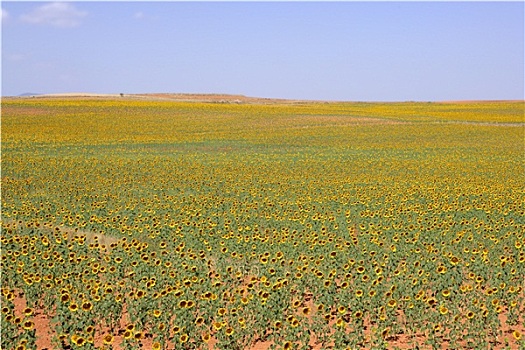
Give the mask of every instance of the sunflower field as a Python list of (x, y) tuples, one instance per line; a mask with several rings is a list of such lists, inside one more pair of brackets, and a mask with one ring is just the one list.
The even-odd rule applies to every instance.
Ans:
[(523, 102), (437, 103), (210, 103), (128, 98), (2, 98), (1, 349), (390, 349), (395, 347), (414, 349), (525, 349), (525, 127)]

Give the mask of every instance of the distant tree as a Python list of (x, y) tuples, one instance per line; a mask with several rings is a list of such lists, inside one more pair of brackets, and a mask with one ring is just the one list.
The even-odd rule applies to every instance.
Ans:
[(123, 97), (125, 95), (122, 93), (120, 93), (120, 96)]

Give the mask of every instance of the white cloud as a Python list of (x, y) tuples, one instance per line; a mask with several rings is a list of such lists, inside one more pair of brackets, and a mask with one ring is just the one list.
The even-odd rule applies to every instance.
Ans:
[(9, 15), (8, 13), (5, 9), (1, 8), (1, 20), (3, 21), (7, 19), (8, 17), (9, 19)]
[(81, 19), (87, 15), (87, 12), (76, 9), (71, 3), (57, 2), (46, 4), (36, 8), (31, 12), (21, 16), (21, 19), (26, 22), (36, 24), (41, 24), (64, 28), (77, 26), (81, 23)]
[(28, 57), (28, 55), (24, 54), (16, 53), (12, 53), (14, 54), (7, 54), (6, 56), (7, 60), (15, 62), (18, 62), (26, 60)]

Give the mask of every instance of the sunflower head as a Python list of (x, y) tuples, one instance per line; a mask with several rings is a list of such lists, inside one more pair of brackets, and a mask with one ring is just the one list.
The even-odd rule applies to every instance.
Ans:
[(103, 339), (103, 343), (107, 345), (112, 344), (112, 343), (114, 339), (113, 335), (109, 334), (105, 334), (107, 335), (104, 335)]

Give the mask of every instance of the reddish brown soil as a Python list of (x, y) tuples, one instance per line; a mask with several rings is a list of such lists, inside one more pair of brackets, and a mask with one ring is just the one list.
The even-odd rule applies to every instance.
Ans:
[[(53, 332), (51, 328), (51, 322), (50, 317), (44, 314), (42, 310), (35, 310), (32, 320), (35, 324), (37, 349), (44, 350), (50, 350), (54, 348), (52, 342)], [(418, 343), (421, 349), (427, 349), (424, 345), (425, 337), (422, 333), (414, 336), (399, 334), (387, 338), (389, 348), (408, 349), (412, 349), (414, 342)], [(525, 334), (525, 326), (521, 318), (521, 325), (512, 328), (506, 325), (502, 329), (504, 336), (509, 342), (510, 350), (518, 349), (518, 345), (513, 338), (512, 333), (515, 329)], [(18, 296), (14, 299), (15, 309), (15, 315), (20, 316), (26, 305), (25, 298)], [(271, 346), (272, 342), (268, 341), (258, 341), (249, 348), (249, 350), (266, 350)], [(151, 337), (147, 337), (141, 341), (143, 349), (151, 349), (153, 341)], [(103, 345), (103, 333), (97, 332), (93, 344), (98, 347)], [(312, 350), (321, 350), (321, 344), (317, 343), (314, 335), (309, 344)], [(120, 335), (114, 338), (113, 345), (113, 349), (120, 350), (119, 345), (124, 338)], [(365, 337), (368, 338), (372, 335), (371, 326), (365, 319)], [(493, 344), (492, 349), (506, 349), (502, 338), (499, 343)], [(124, 316), (120, 323), (120, 328), (124, 329), (128, 321), (125, 312)], [(208, 344), (208, 348), (211, 350), (215, 349), (216, 340), (212, 338)], [(450, 344), (445, 338), (441, 344), (441, 349), (448, 349)], [(501, 314), (500, 320), (505, 324), (505, 314)], [(459, 344), (465, 349), (470, 348), (465, 344)], [(311, 304), (312, 310), (315, 310)]]

